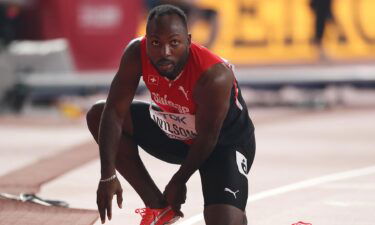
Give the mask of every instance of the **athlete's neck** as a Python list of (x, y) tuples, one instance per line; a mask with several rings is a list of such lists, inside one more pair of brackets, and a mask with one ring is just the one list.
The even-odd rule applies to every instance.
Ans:
[(170, 77), (168, 76), (164, 76), (166, 80), (167, 79), (169, 81), (174, 81), (178, 79), (181, 75), (183, 73), (183, 69), (178, 75), (177, 73), (177, 76)]

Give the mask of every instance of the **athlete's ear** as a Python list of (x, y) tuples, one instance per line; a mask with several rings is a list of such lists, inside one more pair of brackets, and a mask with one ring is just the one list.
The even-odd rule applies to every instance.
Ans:
[(188, 43), (190, 47), (191, 41), (191, 34), (188, 34)]

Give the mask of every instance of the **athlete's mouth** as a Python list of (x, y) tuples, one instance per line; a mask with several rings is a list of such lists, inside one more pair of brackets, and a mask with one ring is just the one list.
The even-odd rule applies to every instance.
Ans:
[(174, 65), (171, 63), (166, 64), (160, 65), (158, 66), (160, 70), (165, 71), (169, 71), (173, 69)]
[(157, 64), (157, 65), (159, 68), (160, 69), (165, 71), (169, 71), (169, 70), (173, 69), (174, 65), (174, 63), (172, 61), (168, 60), (160, 60)]

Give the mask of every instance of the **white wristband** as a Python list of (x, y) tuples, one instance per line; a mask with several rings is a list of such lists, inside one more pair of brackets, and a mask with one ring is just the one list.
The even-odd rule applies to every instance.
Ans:
[(105, 179), (101, 179), (100, 182), (102, 183), (109, 182), (117, 178), (116, 174), (115, 174), (110, 177)]

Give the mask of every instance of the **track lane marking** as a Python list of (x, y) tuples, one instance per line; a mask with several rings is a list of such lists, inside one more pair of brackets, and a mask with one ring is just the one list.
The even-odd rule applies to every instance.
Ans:
[[(332, 174), (305, 180), (303, 181), (294, 183), (276, 188), (254, 194), (254, 195), (249, 197), (248, 203), (253, 202), (267, 198), (272, 197), (294, 191), (311, 187), (330, 182), (336, 181), (353, 178), (361, 176), (364, 176), (375, 173), (375, 166), (371, 166), (363, 168), (351, 170), (344, 172), (336, 173)], [(186, 220), (179, 223), (176, 225), (191, 225), (201, 221), (204, 219), (203, 214), (204, 213), (200, 213), (191, 217)]]

